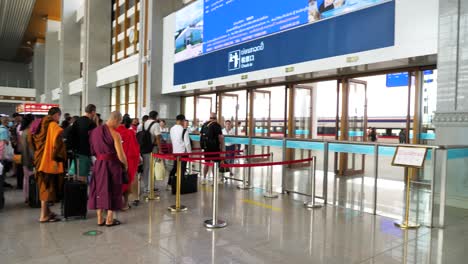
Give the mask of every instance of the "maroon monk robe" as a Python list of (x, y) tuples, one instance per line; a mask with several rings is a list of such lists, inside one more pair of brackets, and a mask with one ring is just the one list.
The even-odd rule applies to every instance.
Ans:
[(110, 131), (107, 125), (102, 125), (91, 131), (90, 138), (90, 143), (92, 155), (96, 156), (97, 159), (93, 167), (91, 180), (88, 204), (89, 210), (102, 209), (116, 211), (122, 209), (122, 174), (124, 169), (122, 164), (118, 158), (116, 150), (114, 146), (114, 141)]

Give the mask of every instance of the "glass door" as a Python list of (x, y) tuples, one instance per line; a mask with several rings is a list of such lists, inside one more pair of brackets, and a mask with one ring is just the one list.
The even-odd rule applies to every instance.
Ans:
[(271, 117), (271, 91), (261, 91), (257, 90), (252, 92), (253, 108), (251, 110), (253, 114), (253, 132), (251, 135), (259, 137), (270, 137)]
[[(367, 126), (367, 82), (353, 79), (346, 79), (342, 81), (341, 90), (342, 92), (341, 115), (339, 137), (340, 140), (347, 141), (363, 142), (367, 141), (369, 132)], [(344, 153), (340, 153), (338, 174), (342, 176), (358, 175), (364, 173), (365, 165), (365, 154)]]
[[(263, 90), (252, 90), (249, 97), (250, 99), (250, 113), (249, 135), (257, 137), (270, 137), (271, 117), (271, 92)], [(266, 154), (270, 152), (270, 146), (255, 146), (252, 154)]]
[(212, 104), (216, 102), (216, 95), (210, 96), (212, 95), (207, 95), (209, 96), (196, 96), (195, 99), (195, 118), (193, 126), (199, 131), (203, 124), (209, 120), (210, 114), (215, 108)]
[[(292, 110), (292, 115), (288, 116), (293, 120), (292, 125), (290, 130), (288, 127), (288, 138), (308, 139), (312, 139), (313, 129), (312, 131), (313, 117), (312, 101), (313, 97), (313, 86), (294, 86), (292, 92), (293, 98), (294, 98)], [(290, 153), (293, 155), (289, 158), (293, 160), (298, 159), (303, 159), (308, 158), (312, 156), (311, 150), (297, 149)], [(299, 166), (310, 166), (306, 163), (296, 165)]]
[(229, 93), (221, 93), (219, 96), (219, 107), (220, 111), (219, 116), (219, 120), (220, 124), (224, 127), (224, 123), (229, 120), (232, 124), (236, 135), (238, 135), (239, 131), (239, 126), (237, 125), (239, 120), (239, 97), (237, 94)]

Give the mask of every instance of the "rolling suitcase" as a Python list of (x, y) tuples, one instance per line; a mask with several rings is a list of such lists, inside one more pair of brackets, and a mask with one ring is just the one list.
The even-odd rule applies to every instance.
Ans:
[[(194, 193), (198, 191), (198, 174), (190, 174), (186, 173), (185, 175), (182, 175), (181, 182), (181, 194), (185, 194)], [(176, 187), (177, 179), (175, 176), (171, 181), (171, 186), (172, 194), (175, 195), (176, 193)]]
[(29, 178), (29, 186), (28, 203), (31, 208), (39, 208), (41, 207), (41, 203), (39, 197), (39, 190), (35, 176), (36, 175), (31, 175)]
[[(64, 194), (61, 207), (62, 211), (62, 215), (66, 221), (70, 218), (79, 218), (86, 219), (87, 213), (87, 184), (83, 182), (76, 180), (76, 176), (75, 177), (67, 176), (64, 185)], [(76, 175), (80, 175), (79, 174), (79, 163), (76, 159)]]

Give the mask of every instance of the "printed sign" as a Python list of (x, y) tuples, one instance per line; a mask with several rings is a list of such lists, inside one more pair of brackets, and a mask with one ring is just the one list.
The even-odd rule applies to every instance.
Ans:
[(393, 158), (392, 165), (395, 166), (410, 167), (417, 168), (421, 168), (423, 167), (427, 152), (427, 148), (411, 147), (406, 147), (398, 146)]

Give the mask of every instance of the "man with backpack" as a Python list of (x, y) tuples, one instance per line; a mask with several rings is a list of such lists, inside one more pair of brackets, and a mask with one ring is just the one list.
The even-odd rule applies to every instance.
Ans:
[(67, 135), (66, 142), (72, 148), (77, 164), (75, 164), (75, 168), (78, 166), (77, 170), (75, 169), (79, 174), (78, 179), (83, 182), (87, 183), (89, 174), (90, 174), (92, 162), (91, 157), (91, 152), (89, 140), (89, 135), (92, 130), (97, 127), (96, 118), (96, 106), (93, 104), (89, 104), (85, 109), (85, 115), (79, 118), (74, 122), (72, 126), (71, 131), (67, 131)]
[(149, 186), (149, 182), (150, 166), (154, 166), (151, 163), (151, 154), (160, 152), (158, 148), (161, 142), (161, 133), (159, 124), (157, 120), (158, 116), (158, 112), (154, 111), (150, 111), (148, 120), (141, 124), (141, 129), (138, 129), (137, 138), (138, 142), (140, 146), (140, 152), (143, 158), (143, 172), (142, 176), (143, 180), (143, 188), (145, 192), (149, 192), (150, 188), (154, 188), (154, 186)]
[[(224, 138), (221, 125), (217, 122), (217, 118), (216, 113), (210, 113), (210, 120), (203, 124), (200, 134), (200, 144), (202, 149), (206, 152), (217, 152), (224, 151)], [(204, 165), (203, 174), (204, 180), (203, 178), (202, 184), (206, 184), (206, 178), (208, 173), (209, 167)], [(216, 158), (221, 156), (218, 154), (210, 154), (205, 156), (205, 158)], [(219, 160), (214, 160), (211, 162), (219, 162)]]

